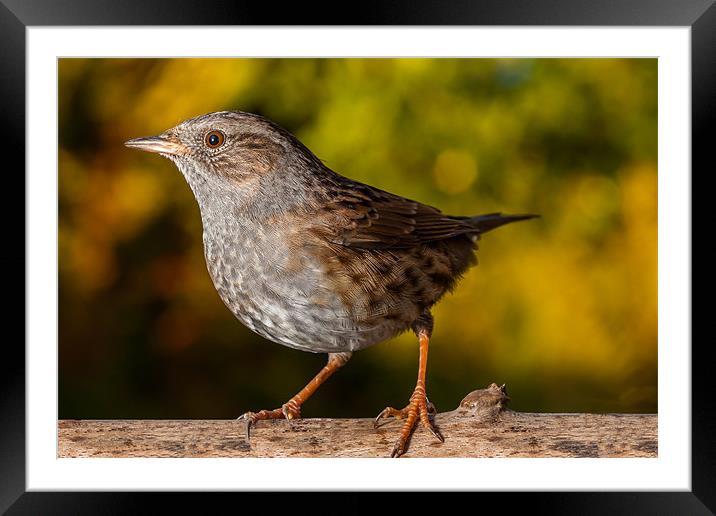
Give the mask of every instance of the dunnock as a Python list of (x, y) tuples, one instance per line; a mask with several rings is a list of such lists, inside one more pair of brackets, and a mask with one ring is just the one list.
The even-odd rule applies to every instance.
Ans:
[(430, 309), (475, 261), (476, 242), (481, 234), (505, 224), (534, 217), (530, 215), (504, 215), (497, 213), (468, 217), (445, 215), (435, 208), (359, 183), (333, 172), (289, 132), (264, 117), (249, 113), (224, 111), (189, 119), (157, 136), (128, 140), (127, 146), (159, 154), (172, 160), (185, 177), (200, 207), (206, 264), (219, 296), (239, 320), (256, 333), (274, 342), (304, 351), (329, 354), (327, 365), (298, 393), (280, 408), (243, 414), (248, 429), (260, 419), (299, 418), (301, 406), (327, 378), (348, 361), (353, 351), (363, 349), (412, 328), (419, 341), (418, 380), (408, 405), (400, 411), (388, 406), (376, 418), (396, 417), (406, 419), (390, 456), (401, 456), (418, 421), (442, 442), (443, 438), (430, 420), (434, 409), (426, 396), (425, 379), (429, 340), (433, 326)]

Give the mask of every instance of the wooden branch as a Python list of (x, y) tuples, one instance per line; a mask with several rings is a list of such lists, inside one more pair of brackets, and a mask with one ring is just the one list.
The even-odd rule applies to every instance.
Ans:
[[(372, 419), (303, 419), (289, 422), (285, 420), (261, 421), (252, 429), (250, 444), (245, 437), (245, 423), (233, 420), (59, 420), (59, 457), (388, 457), (398, 435), (401, 421), (392, 421), (374, 430)], [(503, 408), (508, 399), (504, 388), (491, 383), (488, 388), (474, 391), (464, 398), (456, 410), (436, 415), (436, 424), (445, 437), (445, 443), (441, 444), (419, 425), (404, 457), (657, 457), (657, 416), (653, 414), (558, 414), (520, 413)]]

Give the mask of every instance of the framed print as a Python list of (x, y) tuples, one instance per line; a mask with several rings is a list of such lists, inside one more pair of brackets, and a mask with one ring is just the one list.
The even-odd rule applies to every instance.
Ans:
[[(349, 21), (307, 10), (272, 13), (254, 5), (212, 11), (197, 2), (153, 4), (151, 9), (122, 4), (3, 1), (1, 8), (5, 155), (26, 157), (26, 348), (5, 361), (2, 508), (18, 514), (59, 506), (65, 513), (132, 505), (131, 495), (55, 493), (61, 491), (439, 490), (444, 491), (531, 491), (520, 500), (549, 510), (652, 513), (656, 508), (705, 515), (716, 506), (710, 389), (705, 384), (709, 347), (691, 338), (691, 170), (711, 163), (706, 132), (713, 123), (715, 9), (712, 2), (594, 4), (491, 3), (478, 9), (433, 4), (367, 7)], [(8, 267), (21, 260), (10, 253)]]

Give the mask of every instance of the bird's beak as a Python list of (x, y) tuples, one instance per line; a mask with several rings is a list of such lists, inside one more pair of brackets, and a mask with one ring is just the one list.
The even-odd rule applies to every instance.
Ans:
[(149, 152), (170, 155), (175, 155), (179, 156), (188, 154), (190, 150), (175, 137), (171, 135), (163, 134), (157, 136), (137, 138), (129, 140), (124, 143), (125, 146)]

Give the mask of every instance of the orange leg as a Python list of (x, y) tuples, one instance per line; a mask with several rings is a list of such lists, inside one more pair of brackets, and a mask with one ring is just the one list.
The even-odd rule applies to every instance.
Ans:
[(417, 384), (406, 408), (399, 410), (387, 406), (376, 418), (373, 424), (377, 427), (380, 420), (389, 417), (396, 417), (400, 419), (406, 418), (399, 437), (392, 451), (391, 457), (398, 457), (406, 451), (407, 445), (419, 419), (423, 426), (429, 430), (438, 440), (444, 443), (444, 439), (434, 426), (430, 419), (430, 414), (435, 414), (435, 408), (428, 400), (426, 394), (425, 381), (429, 341), (429, 334), (425, 329), (418, 332), (420, 352)]
[(350, 352), (343, 353), (330, 353), (327, 364), (319, 372), (307, 385), (280, 408), (269, 410), (262, 410), (256, 413), (252, 412), (246, 412), (237, 419), (247, 421), (246, 434), (247, 441), (249, 439), (250, 427), (260, 420), (271, 419), (279, 419), (284, 418), (288, 420), (301, 418), (300, 410), (303, 403), (314, 394), (318, 387), (324, 383), (333, 373), (344, 365), (352, 357)]

